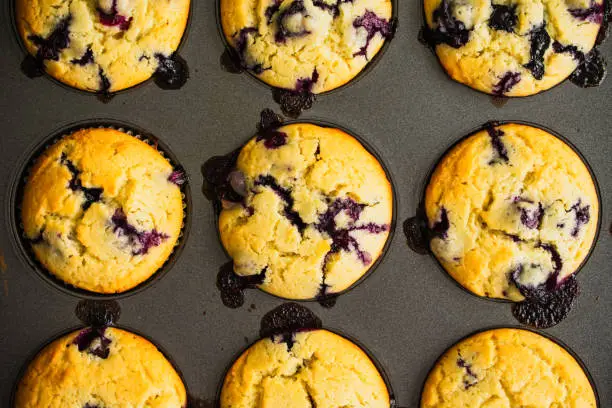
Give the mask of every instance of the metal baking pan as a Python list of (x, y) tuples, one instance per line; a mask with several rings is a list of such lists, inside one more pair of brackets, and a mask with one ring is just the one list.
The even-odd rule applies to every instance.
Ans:
[[(366, 281), (339, 297), (336, 306), (326, 309), (313, 302), (307, 304), (327, 326), (349, 335), (367, 348), (386, 371), (398, 406), (418, 407), (421, 387), (432, 365), (444, 350), (468, 334), (490, 327), (517, 325), (507, 304), (480, 299), (463, 291), (441, 271), (432, 257), (418, 255), (409, 249), (401, 232), (401, 222), (416, 213), (426, 175), (449, 145), (489, 120), (524, 121), (550, 128), (569, 140), (584, 155), (600, 184), (602, 228), (591, 256), (580, 272), (581, 296), (567, 319), (545, 332), (569, 346), (588, 368), (599, 393), (601, 407), (612, 407), (612, 266), (612, 236), (610, 232), (612, 197), (612, 114), (612, 78), (608, 78), (599, 88), (580, 89), (567, 81), (537, 96), (499, 101), (454, 82), (447, 78), (431, 51), (417, 41), (422, 22), (421, 1), (399, 1), (397, 34), (375, 66), (349, 86), (322, 96), (300, 118), (345, 126), (366, 141), (382, 158), (393, 177), (397, 202), (397, 231), (382, 261)], [(23, 365), (50, 337), (80, 324), (74, 312), (80, 298), (44, 281), (23, 258), (11, 231), (13, 227), (10, 208), (14, 208), (13, 182), (36, 144), (55, 131), (79, 122), (103, 118), (143, 129), (163, 142), (190, 175), (191, 201), (190, 230), (172, 267), (159, 279), (131, 296), (115, 298), (122, 310), (120, 324), (145, 335), (171, 356), (194, 398), (213, 403), (226, 368), (244, 347), (257, 339), (262, 315), (284, 302), (257, 290), (246, 292), (246, 304), (237, 310), (224, 307), (215, 284), (218, 270), (228, 260), (217, 237), (214, 208), (201, 192), (201, 166), (209, 157), (229, 153), (254, 134), (261, 109), (272, 108), (279, 112), (269, 89), (248, 76), (226, 73), (220, 64), (225, 45), (218, 31), (215, 1), (193, 1), (189, 35), (179, 51), (190, 68), (190, 78), (181, 90), (162, 90), (150, 82), (118, 94), (106, 105), (87, 93), (71, 91), (46, 78), (28, 79), (19, 68), (24, 55), (12, 27), (8, 1), (3, 2), (1, 15), (0, 120), (0, 196), (3, 232), (0, 236), (0, 362), (0, 407), (9, 406), (10, 393)], [(612, 40), (601, 45), (602, 54), (612, 60)]]

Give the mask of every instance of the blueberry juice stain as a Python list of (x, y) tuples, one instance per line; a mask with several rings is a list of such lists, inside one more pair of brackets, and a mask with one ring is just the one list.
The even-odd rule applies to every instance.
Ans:
[(113, 325), (119, 320), (121, 313), (121, 309), (118, 303), (112, 300), (92, 300), (86, 299), (80, 301), (75, 308), (75, 316), (85, 325), (95, 327), (105, 327)]
[(186, 61), (175, 52), (169, 56), (166, 56), (160, 53), (156, 53), (155, 57), (158, 63), (158, 66), (153, 76), (155, 84), (162, 89), (167, 90), (174, 90), (182, 88), (189, 78), (189, 69)]
[(270, 338), (274, 341), (286, 343), (290, 351), (294, 343), (295, 333), (322, 329), (323, 325), (319, 317), (314, 314), (311, 310), (294, 302), (290, 302), (279, 306), (264, 315), (261, 321), (259, 334), (261, 338)]

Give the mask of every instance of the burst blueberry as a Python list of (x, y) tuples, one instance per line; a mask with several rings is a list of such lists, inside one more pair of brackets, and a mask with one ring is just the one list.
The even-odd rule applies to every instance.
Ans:
[(530, 61), (523, 66), (531, 71), (532, 75), (539, 80), (543, 78), (545, 69), (544, 64), (544, 55), (549, 47), (551, 42), (551, 39), (546, 28), (546, 24), (542, 24), (534, 29), (530, 32)]
[(518, 17), (516, 14), (517, 4), (511, 6), (496, 4), (492, 4), (493, 11), (489, 20), (489, 27), (493, 28), (493, 29), (506, 31), (512, 33), (518, 21)]
[(352, 26), (357, 29), (363, 28), (367, 33), (366, 44), (357, 52), (352, 56), (364, 56), (367, 60), (367, 50), (372, 39), (378, 34), (379, 34), (385, 39), (392, 37), (394, 30), (394, 25), (388, 20), (381, 18), (373, 12), (367, 9), (364, 15), (355, 19)]

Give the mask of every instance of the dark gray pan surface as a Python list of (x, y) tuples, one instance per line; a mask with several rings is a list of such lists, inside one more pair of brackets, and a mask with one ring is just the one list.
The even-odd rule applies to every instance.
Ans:
[[(458, 288), (428, 256), (416, 255), (406, 247), (399, 223), (415, 213), (424, 178), (441, 153), (467, 132), (489, 120), (522, 120), (541, 124), (563, 134), (585, 155), (598, 178), (602, 199), (602, 228), (594, 253), (578, 277), (583, 292), (569, 318), (547, 332), (570, 346), (590, 369), (598, 388), (602, 407), (612, 407), (612, 237), (610, 233), (612, 197), (612, 78), (608, 78), (600, 88), (583, 90), (568, 82), (538, 96), (511, 100), (501, 108), (494, 105), (490, 97), (448, 80), (430, 51), (416, 41), (421, 22), (420, 1), (401, 0), (398, 33), (380, 63), (358, 83), (319, 99), (312, 110), (301, 116), (339, 123), (361, 136), (382, 155), (396, 182), (398, 227), (390, 249), (377, 271), (358, 287), (340, 298), (332, 310), (308, 303), (326, 325), (354, 337), (374, 353), (389, 374), (399, 405), (416, 407), (424, 378), (437, 357), (450, 345), (471, 332), (492, 326), (516, 324), (508, 305), (479, 299)], [(191, 78), (180, 91), (163, 91), (151, 83), (119, 95), (106, 105), (94, 97), (62, 87), (45, 78), (27, 79), (18, 68), (23, 55), (14, 37), (4, 0), (0, 24), (0, 125), (0, 192), (2, 227), (0, 246), (8, 268), (0, 276), (0, 406), (7, 406), (12, 386), (25, 360), (51, 337), (79, 323), (73, 312), (78, 300), (45, 283), (18, 258), (8, 230), (8, 194), (13, 171), (21, 165), (29, 148), (56, 129), (84, 119), (105, 118), (127, 121), (144, 128), (167, 143), (191, 176), (193, 203), (192, 228), (183, 252), (170, 272), (156, 284), (131, 297), (119, 300), (122, 310), (120, 324), (146, 334), (169, 353), (183, 373), (192, 394), (203, 399), (213, 398), (225, 368), (243, 347), (258, 336), (260, 317), (282, 302), (259, 291), (247, 291), (245, 307), (233, 311), (222, 306), (215, 284), (218, 268), (227, 261), (216, 235), (213, 208), (201, 193), (201, 166), (207, 158), (233, 150), (254, 133), (260, 110), (267, 107), (276, 108), (270, 90), (245, 75), (235, 75), (222, 71), (219, 60), (224, 48), (218, 33), (213, 0), (194, 1), (191, 29), (181, 52), (190, 66)], [(612, 62), (612, 40), (603, 45), (602, 53)]]

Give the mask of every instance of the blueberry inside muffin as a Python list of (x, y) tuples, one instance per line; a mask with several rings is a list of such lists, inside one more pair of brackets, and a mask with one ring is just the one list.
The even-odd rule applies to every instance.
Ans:
[(386, 40), (390, 39), (394, 32), (391, 0), (267, 0), (256, 2), (245, 0), (221, 0), (221, 21), (225, 37), (235, 53), (240, 65), (271, 86), (301, 93), (305, 91), (316, 94), (334, 89), (348, 82), (358, 74), (379, 51)]
[(186, 27), (191, 0), (160, 0), (152, 2), (141, 0), (16, 0), (16, 19), (18, 31), (28, 52), (34, 56), (39, 66), (56, 79), (70, 86), (87, 91), (107, 93), (128, 88), (146, 80), (157, 72), (166, 77), (168, 64), (175, 60), (175, 52), (179, 45)]
[(259, 341), (246, 350), (231, 367), (225, 378), (220, 397), (220, 408), (240, 407), (247, 408), (280, 407), (352, 407), (391, 408), (391, 403), (388, 389), (380, 373), (369, 358), (359, 347), (342, 337), (325, 330), (309, 330), (265, 338)]
[(234, 170), (223, 176), (223, 182), (217, 190), (224, 205), (219, 218), (220, 239), (233, 261), (235, 273), (267, 292), (289, 299), (311, 299), (340, 292), (350, 287), (366, 273), (381, 254), (389, 235), (391, 227), (393, 204), (391, 185), (382, 166), (357, 140), (340, 130), (301, 123), (261, 131), (242, 148), (237, 157)]
[(147, 340), (130, 332), (115, 328), (99, 327), (101, 328), (88, 328), (68, 334), (54, 341), (43, 349), (29, 365), (18, 385), (15, 398), (15, 408), (25, 408), (67, 406), (80, 408), (141, 406), (167, 408), (181, 408), (186, 406), (186, 391), (181, 379), (171, 364), (156, 347)]
[(426, 191), (425, 210), (432, 236), (430, 245), (434, 254), (448, 273), (464, 287), (477, 295), (518, 301), (549, 298), (551, 294), (562, 288), (588, 255), (596, 234), (599, 216), (599, 203), (595, 184), (587, 167), (575, 151), (558, 138), (538, 128), (518, 124), (491, 125), (470, 136), (451, 149), (436, 167)]
[(139, 139), (117, 130), (104, 128), (92, 128), (78, 131), (61, 139), (50, 147), (37, 159), (26, 180), (21, 208), (21, 217), (25, 235), (38, 261), (55, 277), (74, 287), (98, 293), (119, 293), (133, 288), (153, 275), (166, 261), (172, 253), (181, 231), (183, 219), (183, 200), (179, 185), (185, 178), (157, 150)]
[(604, 0), (588, 0), (500, 1), (486, 2), (474, 0), (424, 0), (426, 23), (424, 37), (434, 49), (443, 67), (453, 79), (480, 91), (499, 96), (525, 96), (535, 94), (550, 88), (571, 76), (572, 81), (582, 86), (593, 86), (602, 82), (605, 72), (603, 61), (594, 47), (604, 19)]
[(581, 366), (571, 354), (552, 340), (530, 331), (517, 329), (496, 329), (476, 334), (456, 344), (443, 355), (431, 371), (424, 386), (421, 399), (420, 408), (467, 407), (572, 407), (594, 408), (598, 406), (594, 390), (587, 376)]

